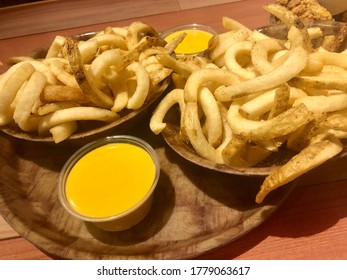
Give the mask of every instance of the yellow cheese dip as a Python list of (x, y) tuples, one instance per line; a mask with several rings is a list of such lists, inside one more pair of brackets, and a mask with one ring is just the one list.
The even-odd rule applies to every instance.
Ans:
[(165, 37), (165, 41), (168, 42), (172, 41), (172, 40), (178, 36), (183, 33), (186, 33), (186, 37), (183, 40), (177, 47), (175, 50), (176, 53), (183, 54), (192, 54), (201, 52), (205, 51), (208, 47), (208, 43), (209, 41), (213, 36), (214, 35), (210, 33), (205, 31), (193, 29), (189, 30), (190, 29), (186, 29), (184, 30), (176, 31)]
[(141, 201), (149, 191), (155, 179), (156, 174), (155, 165), (149, 153), (140, 147), (126, 143), (110, 143), (99, 147), (91, 151), (78, 160), (69, 172), (66, 182), (66, 196), (69, 203), (75, 211), (83, 215), (96, 218), (103, 218), (119, 214), (128, 210)]

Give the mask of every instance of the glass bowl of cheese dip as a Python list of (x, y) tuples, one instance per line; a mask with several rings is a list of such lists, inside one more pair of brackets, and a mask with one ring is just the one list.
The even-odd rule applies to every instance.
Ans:
[(119, 231), (128, 229), (137, 224), (146, 216), (152, 205), (153, 196), (160, 174), (160, 167), (159, 160), (155, 151), (148, 143), (136, 137), (125, 135), (110, 136), (87, 144), (74, 153), (65, 164), (61, 170), (58, 183), (59, 189), (58, 197), (61, 204), (72, 216), (86, 222), (91, 222), (103, 230), (112, 231)]
[(168, 43), (185, 32), (186, 36), (184, 38), (180, 43), (175, 50), (175, 53), (179, 55), (181, 54), (188, 55), (203, 55), (208, 48), (209, 40), (218, 33), (210, 26), (202, 24), (192, 23), (194, 24), (187, 24), (175, 26), (165, 31), (160, 34), (163, 39)]

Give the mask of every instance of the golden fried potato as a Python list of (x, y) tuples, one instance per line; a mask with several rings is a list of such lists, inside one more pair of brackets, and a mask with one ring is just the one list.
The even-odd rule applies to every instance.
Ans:
[(289, 182), (341, 152), (343, 146), (340, 139), (347, 139), (347, 83), (346, 52), (336, 53), (323, 48), (313, 49), (311, 40), (322, 37), (324, 33), (318, 28), (307, 28), (296, 15), (284, 7), (274, 4), (263, 6), (268, 11), (288, 26), (287, 40), (280, 40), (251, 30), (230, 18), (222, 18), (226, 31), (214, 37), (210, 42), (208, 56), (212, 63), (199, 69), (190, 68), (166, 54), (159, 58), (174, 69), (173, 78), (178, 88), (171, 92), (160, 102), (151, 119), (150, 128), (156, 135), (165, 128), (164, 118), (169, 108), (179, 101), (181, 118), (180, 127), (182, 141), (187, 142), (199, 156), (216, 164), (245, 168), (259, 165), (271, 155), (276, 156), (280, 151), (287, 150), (296, 155), (287, 162), (270, 173), (264, 181), (256, 198), (256, 203), (261, 203), (270, 192)]

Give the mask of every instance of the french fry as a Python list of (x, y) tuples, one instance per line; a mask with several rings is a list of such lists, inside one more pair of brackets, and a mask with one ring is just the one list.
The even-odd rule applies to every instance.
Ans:
[(60, 124), (68, 122), (86, 120), (92, 120), (106, 122), (111, 122), (116, 120), (120, 117), (118, 114), (106, 109), (93, 107), (74, 107), (70, 108), (65, 108), (43, 116), (40, 121), (38, 125), (38, 130), (40, 135), (44, 135), (53, 127)]
[(186, 102), (194, 101), (195, 102), (197, 101), (198, 93), (199, 88), (207, 84), (214, 83), (228, 85), (233, 84), (240, 81), (239, 77), (229, 71), (221, 69), (202, 69), (195, 72), (190, 75), (185, 85), (185, 98)]
[(318, 113), (337, 111), (347, 108), (347, 96), (346, 92), (341, 94), (332, 95), (326, 96), (322, 95), (318, 96), (308, 96), (300, 98), (299, 98), (294, 102), (294, 106), (301, 103), (305, 105), (311, 112)]
[(173, 58), (168, 54), (158, 54), (157, 57), (159, 62), (166, 67), (170, 68), (171, 69), (177, 74), (178, 74), (184, 78), (186, 79), (187, 78), (191, 75), (193, 71), (192, 70), (188, 65), (177, 60)]
[(97, 106), (103, 108), (111, 108), (113, 104), (112, 98), (97, 88), (97, 87), (91, 76), (87, 71), (82, 61), (81, 54), (78, 47), (78, 42), (72, 38), (67, 38), (64, 46), (66, 51), (66, 54), (70, 64), (71, 69), (75, 77), (75, 78), (81, 89), (88, 99)]
[(263, 183), (260, 188), (260, 190), (256, 196), (256, 202), (261, 203), (268, 194), (272, 191), (281, 186), (282, 186), (321, 164), (331, 158), (343, 150), (343, 146), (341, 143), (336, 137), (332, 136), (328, 136), (327, 138), (317, 142), (314, 142), (302, 150), (297, 155), (292, 158), (285, 164), (274, 171), (268, 176), (265, 179)]
[(219, 146), (218, 145), (217, 150), (223, 151), (223, 150), (228, 144), (231, 140), (233, 136), (233, 134), (227, 122), (227, 115), (228, 109), (223, 103), (217, 102), (222, 119), (223, 128), (223, 132), (221, 142)]
[(128, 30), (126, 37), (126, 43), (129, 50), (131, 50), (137, 46), (141, 41), (141, 40), (144, 36), (148, 36), (159, 37), (156, 35), (158, 35), (157, 31), (150, 26), (141, 22), (137, 21), (134, 21), (129, 25)]
[(97, 41), (97, 45), (99, 48), (105, 46), (109, 47), (108, 48), (124, 50), (127, 50), (127, 45), (126, 40), (123, 36), (116, 34), (100, 34), (100, 33), (90, 40), (95, 40)]
[(307, 88), (322, 89), (331, 89), (340, 90), (346, 92), (347, 90), (347, 82), (345, 79), (347, 75), (342, 74), (342, 75), (337, 74), (339, 73), (335, 73), (332, 75), (327, 74), (329, 75), (322, 74), (318, 76), (299, 76), (295, 77), (289, 81), (289, 84), (293, 86), (302, 88), (307, 89)]
[(228, 113), (227, 118), (228, 123), (234, 133), (241, 135), (246, 139), (252, 141), (259, 141), (267, 139), (271, 139), (285, 135), (286, 135), (294, 131), (303, 125), (307, 124), (313, 117), (312, 113), (302, 103), (292, 107), (281, 114), (271, 119), (262, 121), (256, 121), (247, 119), (241, 116), (239, 112), (240, 104), (233, 102), (230, 106)]
[(79, 105), (73, 102), (67, 101), (63, 101), (59, 102), (47, 103), (37, 108), (37, 115), (41, 116), (46, 115), (53, 112), (63, 109), (69, 108), (73, 108), (79, 106)]
[[(86, 64), (91, 62), (95, 57), (97, 53), (98, 49), (98, 45), (97, 40), (93, 40), (91, 39), (87, 41), (82, 41), (78, 43), (78, 50), (79, 50), (82, 62)], [(66, 40), (65, 42), (64, 46), (66, 44)]]
[(248, 38), (249, 34), (248, 30), (242, 29), (237, 29), (239, 30), (234, 30), (224, 33), (217, 35), (211, 39), (214, 40), (218, 43), (214, 43), (215, 48), (209, 48), (209, 55), (212, 61), (216, 61), (219, 57), (223, 56), (226, 50), (234, 43), (246, 40)]
[[(56, 76), (57, 80), (63, 84), (70, 87), (76, 88), (80, 87), (79, 86), (74, 76), (65, 69), (65, 68), (69, 66), (69, 62), (68, 61), (64, 59), (60, 59), (56, 58), (49, 63), (49, 68), (52, 73)], [(53, 83), (51, 84), (55, 84), (57, 83)]]
[[(240, 114), (245, 117), (252, 120), (258, 120), (262, 118), (266, 114), (270, 111), (274, 104), (277, 88), (264, 92), (243, 103), (240, 108)], [(298, 88), (290, 87), (289, 93), (290, 92), (288, 101), (289, 105), (292, 105), (296, 99), (307, 96), (306, 92)]]
[(347, 70), (347, 55), (345, 54), (332, 52), (324, 51), (316, 51), (318, 52), (314, 52), (309, 55), (309, 59), (312, 59), (320, 61), (323, 65), (333, 65), (338, 66)]
[(13, 57), (10, 57), (8, 60), (8, 64), (11, 65), (17, 64), (21, 62), (29, 61), (33, 61), (34, 59), (32, 57), (28, 56), (17, 56)]
[(159, 63), (157, 64), (152, 64), (145, 67), (150, 79), (150, 90), (151, 90), (166, 79), (167, 78), (171, 76), (172, 70), (168, 68), (163, 66), (163, 65)]
[[(238, 42), (229, 47), (224, 56), (224, 61), (226, 68), (244, 80), (249, 80), (255, 78), (257, 74), (253, 66), (250, 70), (247, 63), (241, 64), (240, 61), (241, 61), (240, 57), (246, 57), (249, 62), (251, 59), (251, 51), (253, 46), (253, 42), (247, 41), (241, 41), (243, 42)], [(246, 60), (246, 59), (243, 59), (243, 63)]]
[(260, 40), (255, 42), (251, 50), (251, 55), (252, 63), (254, 66), (255, 70), (259, 72), (261, 74), (266, 74), (270, 72), (274, 69), (273, 66), (269, 60), (269, 55), (276, 52), (280, 51), (284, 49), (284, 46), (280, 44), (280, 43), (273, 39), (266, 39), (264, 40)]
[(12, 121), (13, 117), (13, 111), (10, 105), (14, 100), (18, 91), (24, 82), (28, 80), (33, 73), (34, 73), (35, 69), (30, 63), (22, 63), (17, 65), (17, 67), (12, 68), (11, 71), (6, 72), (6, 75), (1, 78), (0, 83), (0, 91), (1, 95), (0, 110), (0, 126), (5, 125)]
[(144, 103), (148, 95), (149, 91), (150, 83), (150, 79), (148, 74), (144, 67), (138, 62), (135, 62), (131, 64), (125, 69), (134, 73), (136, 77), (136, 89), (133, 91), (131, 96), (130, 96), (126, 107), (129, 109), (139, 109)]
[(42, 91), (45, 85), (47, 80), (46, 76), (36, 70), (31, 76), (26, 84), (15, 108), (13, 115), (13, 119), (23, 131), (31, 131), (36, 129), (36, 126), (34, 122), (30, 122), (30, 118), (32, 111), (32, 109), (39, 98)]
[(285, 7), (278, 4), (266, 4), (268, 5), (263, 5), (263, 8), (271, 14), (280, 19), (280, 21), (284, 23), (286, 25), (291, 28), (295, 27), (296, 28), (300, 31), (303, 42), (302, 46), (309, 52), (313, 51), (312, 50), (312, 47), (310, 35), (309, 36), (308, 30), (300, 19), (297, 15), (291, 12), (286, 8)]
[(65, 37), (58, 35), (57, 35), (51, 44), (48, 50), (45, 58), (47, 59), (52, 58), (58, 57), (58, 56), (62, 49), (65, 42)]
[(108, 69), (112, 66), (114, 69), (114, 71), (118, 72), (124, 68), (123, 65), (123, 55), (121, 54), (119, 49), (111, 49), (106, 51), (105, 51), (94, 59), (90, 66), (89, 71), (89, 72), (94, 79), (95, 79), (95, 83), (98, 89), (102, 89), (104, 85), (103, 78), (102, 76), (110, 70)]
[(72, 122), (65, 122), (52, 127), (49, 131), (51, 133), (55, 143), (59, 143), (67, 139), (68, 138), (77, 130), (78, 126), (76, 122), (74, 121), (70, 121)]
[(269, 113), (268, 119), (272, 119), (272, 118), (277, 116), (286, 111), (289, 103), (290, 95), (290, 90), (288, 85), (286, 84), (282, 84), (275, 92), (274, 104), (270, 112)]
[(231, 166), (240, 167), (246, 167), (250, 165), (245, 158), (245, 151), (247, 148), (247, 141), (242, 137), (238, 135), (234, 134), (232, 138), (226, 146), (222, 151), (223, 162), (227, 165)]
[(109, 86), (111, 90), (114, 97), (114, 103), (111, 109), (111, 111), (116, 112), (116, 113), (121, 111), (125, 108), (127, 104), (129, 99), (129, 95), (127, 86), (126, 81), (128, 78), (128, 72), (126, 71), (122, 71), (118, 73), (114, 73), (106, 78), (108, 80)]
[(172, 71), (173, 72), (171, 68), (167, 67), (161, 63), (158, 59), (157, 55), (170, 53), (169, 52), (166, 48), (164, 48), (159, 46), (157, 47), (152, 47), (142, 52), (139, 57), (139, 61), (145, 68), (149, 75), (151, 86), (150, 85), (151, 90), (171, 75)]
[(52, 84), (52, 85), (57, 83), (57, 79), (56, 77), (51, 71), (48, 65), (44, 64), (42, 61), (36, 60), (28, 60), (28, 63), (32, 64), (32, 65), (35, 69), (37, 71), (45, 75), (47, 80), (47, 84)]
[(89, 101), (81, 90), (77, 87), (71, 87), (64, 85), (46, 85), (43, 90), (40, 96), (40, 99), (47, 103), (54, 102), (69, 101), (84, 104), (88, 103)]
[(156, 134), (158, 134), (164, 130), (167, 124), (163, 121), (166, 114), (169, 110), (170, 108), (176, 104), (178, 103), (181, 114), (181, 124), (183, 121), (183, 113), (185, 109), (184, 95), (184, 91), (181, 89), (174, 89), (164, 97), (162, 101), (156, 108), (150, 121), (149, 125), (151, 130)]
[(251, 30), (247, 27), (239, 22), (231, 18), (227, 17), (223, 16), (225, 17), (222, 17), (222, 24), (225, 30), (229, 31), (238, 30), (242, 29), (246, 31), (250, 34), (252, 33), (252, 30)]
[(198, 102), (186, 102), (183, 119), (183, 129), (195, 151), (204, 158), (208, 159), (212, 161), (220, 164), (224, 163), (221, 151), (214, 148), (208, 141), (203, 133), (202, 129), (198, 115)]
[(336, 111), (329, 114), (328, 115), (325, 120), (321, 122), (321, 126), (327, 128), (339, 131), (347, 131), (347, 110), (343, 110), (341, 111)]
[(306, 147), (307, 147), (311, 140), (313, 138), (317, 135), (322, 133), (326, 131), (327, 132), (329, 130), (325, 130), (324, 127), (323, 123), (326, 121), (327, 115), (326, 113), (315, 113), (313, 119), (305, 125), (301, 127), (292, 133), (290, 135), (287, 140), (287, 147), (291, 150), (297, 152), (299, 152)]
[(204, 114), (205, 118), (205, 123), (203, 128), (208, 142), (214, 147), (218, 147), (221, 143), (223, 130), (223, 125), (222, 118), (220, 113), (218, 104), (211, 91), (206, 87), (202, 87), (199, 91), (198, 97), (198, 101)]

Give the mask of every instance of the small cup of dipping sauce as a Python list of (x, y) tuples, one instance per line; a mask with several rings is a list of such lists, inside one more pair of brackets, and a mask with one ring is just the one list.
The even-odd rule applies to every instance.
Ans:
[(179, 55), (181, 54), (192, 55), (203, 55), (204, 51), (206, 51), (208, 47), (208, 43), (213, 36), (218, 33), (210, 26), (201, 24), (194, 23), (192, 24), (178, 25), (161, 33), (161, 37), (168, 43), (172, 41), (175, 38), (183, 33), (186, 33), (186, 35), (182, 42), (179, 44), (175, 50), (175, 53)]
[(101, 229), (111, 231), (118, 231), (125, 230), (139, 223), (148, 213), (152, 205), (153, 193), (158, 181), (160, 173), (160, 165), (156, 152), (149, 144), (141, 139), (131, 136), (121, 135), (123, 136), (110, 136), (85, 145), (72, 155), (62, 168), (59, 179), (59, 199), (63, 207), (73, 216), (83, 221), (93, 223)]

